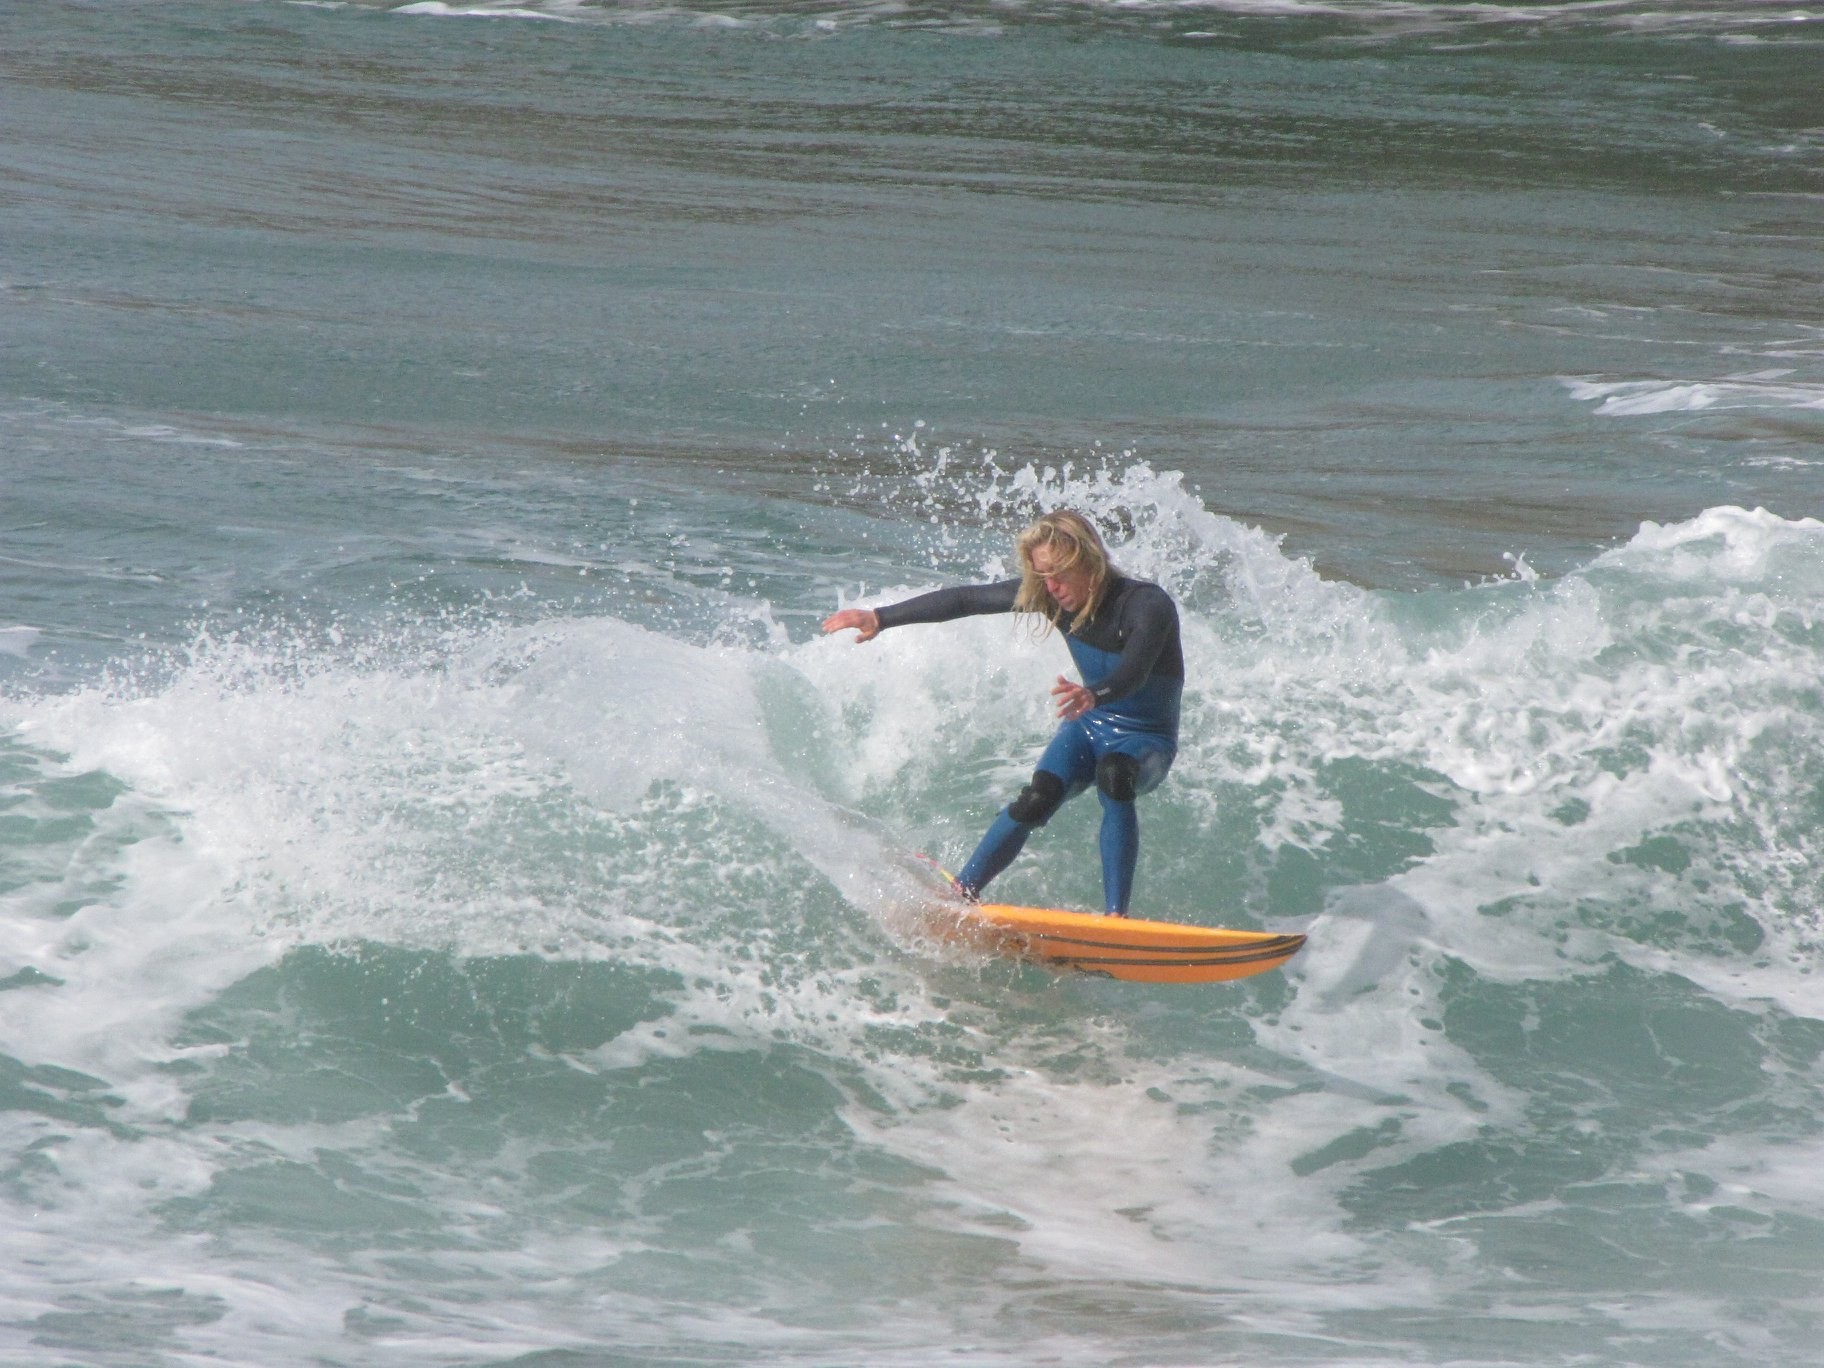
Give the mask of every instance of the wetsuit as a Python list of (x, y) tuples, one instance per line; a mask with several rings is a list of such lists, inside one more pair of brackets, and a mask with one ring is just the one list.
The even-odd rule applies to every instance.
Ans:
[[(1160, 784), (1175, 757), (1184, 671), (1177, 608), (1159, 585), (1114, 574), (1107, 584), (1094, 619), (1078, 629), (1064, 626), (1066, 642), (1083, 683), (1096, 695), (1097, 705), (1080, 717), (1064, 722), (1040, 758), (1031, 783), (998, 816), (956, 879), (972, 897), (1013, 861), (1033, 829), (1046, 823), (1065, 801), (1095, 784), (1103, 807), (1100, 840), (1106, 911), (1126, 915), (1140, 846), (1134, 799)], [(943, 589), (876, 610), (881, 629), (1012, 610), (1021, 581), (1015, 580)]]

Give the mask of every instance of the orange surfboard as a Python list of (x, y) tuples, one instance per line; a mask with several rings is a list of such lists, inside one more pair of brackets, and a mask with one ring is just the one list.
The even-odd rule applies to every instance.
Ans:
[(1305, 935), (1227, 929), (1000, 904), (949, 904), (930, 915), (930, 930), (942, 939), (1033, 960), (1051, 967), (1139, 982), (1198, 983), (1236, 980), (1281, 967), (1304, 945)]

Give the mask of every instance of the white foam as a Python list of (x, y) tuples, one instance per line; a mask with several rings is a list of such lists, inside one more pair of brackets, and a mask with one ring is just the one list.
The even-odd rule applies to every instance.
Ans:
[(534, 9), (510, 3), (498, 2), (494, 3), (452, 4), (445, 0), (415, 0), (392, 10), (394, 14), (405, 15), (462, 18), (518, 19), (572, 21), (573, 17), (552, 9)]
[(1804, 410), (1824, 408), (1824, 385), (1804, 382), (1785, 382), (1766, 376), (1745, 376), (1703, 381), (1601, 381), (1567, 378), (1563, 382), (1574, 399), (1596, 403), (1597, 414), (1620, 417), (1717, 409), (1787, 409)]
[[(1009, 503), (1071, 501), (1131, 531), (1116, 556), (1179, 594), (1191, 673), (1185, 747), (1173, 778), (1150, 802), (1208, 836), (1240, 830), (1263, 866), (1291, 847), (1346, 869), (1367, 809), (1335, 776), (1343, 765), (1406, 778), (1445, 809), (1428, 824), (1401, 817), (1415, 850), (1383, 877), (1334, 888), (1295, 921), (1313, 937), (1269, 1012), (1240, 988), (1214, 990), (1196, 1009), (1244, 1020), (1256, 1044), (1245, 1055), (1176, 1053), (1146, 1040), (1143, 1012), (1190, 1012), (1181, 999), (993, 976), (894, 945), (867, 919), (815, 927), (815, 967), (803, 968), (794, 905), (703, 907), (695, 923), (640, 885), (651, 870), (597, 870), (570, 886), (537, 884), (540, 857), (480, 843), (652, 831), (713, 807), (727, 844), (691, 855), (764, 869), (767, 861), (871, 914), (908, 896), (875, 822), (969, 842), (1051, 731), (1045, 693), (1065, 651), (1001, 618), (758, 647), (694, 644), (608, 618), (459, 631), (391, 648), (270, 636), (206, 640), (159, 681), (7, 703), (29, 744), (76, 774), (100, 770), (129, 789), (96, 819), (118, 836), (117, 887), (66, 919), (15, 901), (4, 924), (6, 967), (32, 965), (64, 986), (0, 994), (0, 1049), (103, 1077), (147, 1127), (180, 1114), (164, 1036), (183, 1012), (297, 943), (359, 937), (468, 955), (536, 952), (666, 969), (677, 981), (667, 1012), (566, 1063), (583, 1071), (625, 1071), (705, 1051), (761, 1051), (783, 1041), (859, 1073), (870, 1096), (841, 1110), (866, 1145), (915, 1164), (934, 1194), (919, 1219), (1016, 1248), (1021, 1267), (1069, 1284), (1116, 1281), (1135, 1269), (1318, 1334), (1339, 1310), (1445, 1305), (1458, 1287), (1449, 1271), (1345, 1220), (1343, 1194), (1365, 1171), (1526, 1123), (1526, 1105), (1440, 1029), (1445, 964), (1494, 984), (1571, 979), (1619, 959), (1743, 1009), (1824, 1014), (1805, 962), (1816, 838), (1781, 828), (1785, 758), (1824, 752), (1814, 711), (1824, 523), (1726, 507), (1640, 534), (1576, 574), (1404, 599), (1325, 582), (1267, 537), (1208, 514), (1173, 476), (1132, 466), (1117, 473), (1008, 472), (995, 493)], [(385, 1118), (341, 1126), (244, 1124), (138, 1151), (119, 1164), (102, 1134), (55, 1159), (77, 1198), (15, 1249), (76, 1248), (116, 1204), (121, 1267), (152, 1246), (156, 1203), (197, 1189), (247, 1145), (303, 1162), (317, 1149), (385, 1147)], [(177, 1251), (170, 1278), (233, 1309), (200, 1343), (262, 1343), (256, 1324), (292, 1324), (303, 1343), (326, 1344), (363, 1283), (348, 1267), (310, 1267), (290, 1297), (223, 1274), (203, 1250)], [(1652, 942), (1567, 908), (1668, 903), (1694, 920), (1738, 902), (1767, 930), (1768, 950), (1731, 954), (1696, 936)], [(589, 1317), (509, 1304), (479, 1334), (488, 1345), (563, 1344)], [(1616, 856), (1670, 832), (1694, 853), (1707, 887)], [(388, 1354), (436, 1358), (452, 1320), (402, 1317)], [(1768, 1203), (1815, 1204), (1788, 1174)], [(1045, 1030), (1068, 1021), (1069, 1051)]]
[(121, 435), (143, 441), (168, 444), (180, 444), (190, 446), (209, 446), (235, 450), (245, 449), (242, 442), (219, 436), (207, 436), (162, 424), (122, 425)]
[[(1726, 506), (1708, 509), (1686, 522), (1666, 525), (1646, 521), (1624, 549), (1610, 553), (1599, 564), (1631, 563), (1653, 555), (1655, 573), (1672, 574), (1682, 580), (1714, 576), (1730, 583), (1758, 579), (1771, 573), (1770, 558), (1782, 549), (1798, 545), (1824, 551), (1824, 523), (1814, 518), (1785, 519), (1762, 508), (1751, 510)], [(1684, 552), (1689, 548), (1698, 554), (1663, 556), (1668, 552)]]

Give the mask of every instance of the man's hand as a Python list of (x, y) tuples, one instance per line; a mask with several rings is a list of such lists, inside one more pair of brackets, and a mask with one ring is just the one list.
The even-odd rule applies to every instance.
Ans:
[(1062, 720), (1073, 720), (1094, 708), (1097, 701), (1093, 691), (1060, 675), (1051, 692), (1057, 708), (1057, 716)]
[(841, 609), (824, 620), (822, 630), (826, 634), (852, 628), (858, 631), (857, 645), (871, 640), (881, 631), (878, 615), (873, 609), (857, 608)]

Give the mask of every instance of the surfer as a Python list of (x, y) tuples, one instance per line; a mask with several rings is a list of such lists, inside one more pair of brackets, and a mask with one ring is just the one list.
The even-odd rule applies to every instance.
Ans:
[(1062, 631), (1082, 683), (1060, 675), (1051, 691), (1061, 725), (1039, 760), (1031, 781), (997, 817), (955, 880), (962, 894), (972, 899), (1013, 861), (1034, 829), (1046, 824), (1065, 801), (1095, 785), (1103, 808), (1099, 840), (1106, 912), (1126, 916), (1140, 848), (1135, 800), (1162, 782), (1175, 756), (1184, 671), (1177, 609), (1160, 585), (1124, 576), (1114, 567), (1095, 528), (1077, 512), (1061, 510), (1041, 516), (1015, 538), (1019, 578), (943, 589), (879, 608), (843, 608), (822, 622), (825, 634), (855, 628), (859, 644), (888, 628), (1007, 611), (1035, 614)]

